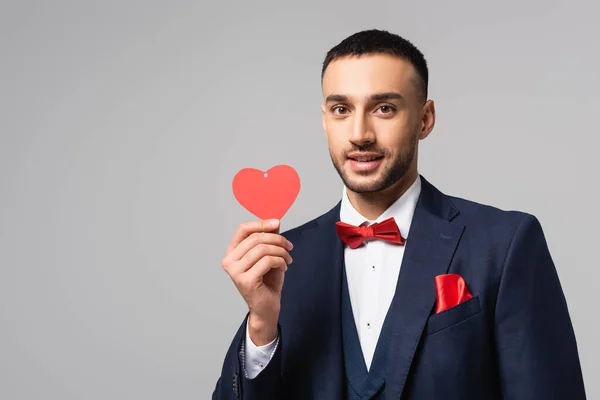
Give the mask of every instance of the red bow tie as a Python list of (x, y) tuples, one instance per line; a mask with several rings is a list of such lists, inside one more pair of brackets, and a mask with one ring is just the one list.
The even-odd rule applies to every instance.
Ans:
[(376, 238), (403, 245), (405, 244), (405, 240), (401, 235), (398, 227), (393, 217), (391, 217), (379, 223), (368, 226), (355, 226), (340, 221), (336, 222), (336, 230), (342, 241), (352, 249), (359, 247), (366, 238)]

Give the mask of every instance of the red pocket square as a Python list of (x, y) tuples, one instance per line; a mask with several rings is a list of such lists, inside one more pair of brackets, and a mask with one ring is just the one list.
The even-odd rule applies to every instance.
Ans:
[(443, 274), (435, 277), (435, 282), (437, 297), (436, 314), (455, 306), (473, 297), (472, 296), (463, 278), (457, 274)]

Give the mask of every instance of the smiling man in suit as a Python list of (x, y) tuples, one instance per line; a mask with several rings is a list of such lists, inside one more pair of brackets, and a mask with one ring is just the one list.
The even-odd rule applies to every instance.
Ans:
[(427, 99), (428, 69), (422, 53), (407, 40), (385, 31), (367, 30), (348, 37), (328, 52), (322, 69), (322, 116), (332, 162), (344, 184), (341, 200), (325, 214), (280, 235), (278, 222), (254, 221), (241, 224), (232, 239), (222, 263), (250, 309), (232, 340), (212, 399), (409, 399), (413, 400), (518, 399), (586, 399), (576, 341), (563, 291), (539, 222), (531, 213), (508, 211), (443, 194), (417, 172), (418, 144), (431, 133), (435, 122), (434, 102)]

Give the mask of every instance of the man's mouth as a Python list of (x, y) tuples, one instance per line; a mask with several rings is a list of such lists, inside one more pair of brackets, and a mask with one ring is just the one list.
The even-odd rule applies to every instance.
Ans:
[(348, 155), (348, 159), (351, 167), (353, 171), (359, 171), (362, 173), (371, 172), (377, 169), (381, 163), (384, 157), (377, 153), (357, 152), (353, 152)]
[(362, 153), (354, 152), (356, 153), (351, 153), (348, 155), (348, 159), (360, 162), (366, 162), (375, 161), (383, 158), (383, 156), (375, 153)]

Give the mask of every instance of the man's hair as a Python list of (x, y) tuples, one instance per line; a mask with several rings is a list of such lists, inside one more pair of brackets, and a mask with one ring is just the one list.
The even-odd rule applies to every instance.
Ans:
[(418, 77), (421, 95), (426, 99), (428, 91), (428, 80), (429, 80), (427, 63), (422, 53), (409, 41), (396, 34), (383, 30), (372, 29), (370, 30), (365, 30), (352, 34), (328, 51), (324, 60), (321, 73), (321, 81), (329, 64), (336, 59), (348, 56), (358, 56), (372, 54), (388, 54), (402, 58), (410, 62), (416, 70)]

